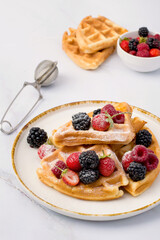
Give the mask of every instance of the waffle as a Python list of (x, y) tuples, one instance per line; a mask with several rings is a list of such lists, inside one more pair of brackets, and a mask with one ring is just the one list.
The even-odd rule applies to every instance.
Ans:
[[(77, 131), (73, 128), (72, 124), (71, 120), (57, 129), (59, 130), (53, 130), (52, 137), (50, 137), (51, 142), (56, 146), (58, 147), (65, 146), (73, 146), (87, 144), (127, 144), (132, 141), (135, 135), (132, 125), (131, 120), (131, 114), (125, 114), (125, 120), (124, 124), (114, 124), (114, 127), (112, 128), (107, 131), (97, 131), (92, 128), (91, 126), (89, 130), (82, 131), (82, 130)], [(128, 104), (124, 102), (125, 103), (117, 103), (113, 104), (114, 106), (117, 111), (119, 110), (123, 112), (132, 112), (131, 108)], [(92, 116), (92, 112), (88, 115)]]
[(110, 20), (104, 17), (100, 16), (98, 18), (94, 18), (90, 16), (89, 16), (85, 18), (84, 18), (79, 25), (76, 32), (77, 41), (80, 48), (84, 53), (93, 53), (103, 49), (111, 47), (116, 45), (117, 40), (120, 35), (128, 31), (114, 23)]
[(66, 53), (76, 64), (82, 68), (87, 70), (91, 69), (95, 69), (105, 61), (113, 52), (115, 48), (116, 47), (113, 47), (107, 48), (92, 54), (87, 54), (81, 51), (78, 45), (76, 37), (76, 30), (71, 28), (68, 30), (70, 31), (70, 35), (69, 36), (67, 32), (64, 33), (62, 41), (62, 45), (63, 49)]
[[(76, 198), (87, 200), (98, 200), (96, 201), (115, 199), (120, 197), (123, 195), (123, 191), (118, 188), (124, 186), (128, 184), (128, 180), (124, 171), (114, 152), (106, 145), (95, 145), (87, 148), (83, 146), (71, 147), (63, 147), (57, 150), (47, 157), (41, 160), (41, 164), (42, 168), (37, 168), (37, 174), (40, 180), (45, 184), (55, 189), (60, 192)], [(102, 155), (103, 150), (106, 155), (111, 154), (111, 158), (115, 161), (116, 169), (111, 176), (107, 177), (100, 176), (100, 177), (96, 182), (86, 185), (80, 183), (76, 186), (72, 187), (64, 183), (62, 179), (57, 179), (54, 175), (51, 170), (57, 160), (61, 160), (65, 162), (68, 156), (72, 153), (77, 151), (82, 152), (82, 151), (93, 150), (99, 155)]]
[[(158, 166), (156, 169), (155, 169), (147, 173), (144, 179), (140, 181), (136, 182), (132, 181), (129, 177), (129, 183), (125, 188), (131, 195), (136, 196), (140, 195), (141, 194), (150, 187), (156, 178), (160, 171), (160, 162)], [(153, 133), (152, 133), (150, 129), (143, 125), (146, 123), (146, 122), (138, 118), (137, 118), (133, 121), (133, 125), (136, 132), (137, 132), (142, 129), (145, 129), (149, 131), (152, 135), (152, 143), (149, 148), (150, 149), (154, 151), (154, 152), (160, 160), (160, 148), (157, 140)], [(135, 145), (135, 140), (132, 141), (132, 142), (125, 146), (121, 146), (119, 149), (117, 144), (117, 146), (115, 145), (112, 146), (112, 150), (114, 149), (120, 161), (125, 152), (130, 151), (132, 150)]]

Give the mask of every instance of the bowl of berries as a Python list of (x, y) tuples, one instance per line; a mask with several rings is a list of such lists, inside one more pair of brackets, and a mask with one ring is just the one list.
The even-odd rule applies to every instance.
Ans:
[(141, 27), (138, 31), (127, 32), (120, 37), (117, 42), (117, 52), (119, 56), (126, 65), (130, 68), (136, 71), (143, 72), (150, 72), (156, 70), (160, 68), (160, 34), (151, 32), (145, 27)]

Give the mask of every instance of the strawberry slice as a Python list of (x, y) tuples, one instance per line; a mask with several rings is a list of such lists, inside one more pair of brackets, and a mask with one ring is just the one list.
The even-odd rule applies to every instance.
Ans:
[(52, 145), (51, 145), (44, 144), (40, 146), (37, 152), (40, 159), (42, 159), (50, 154), (56, 150), (54, 146)]
[(75, 172), (71, 170), (67, 169), (65, 170), (63, 170), (62, 177), (62, 181), (63, 179), (64, 183), (70, 186), (76, 186), (79, 182), (80, 181), (79, 178), (78, 174)]

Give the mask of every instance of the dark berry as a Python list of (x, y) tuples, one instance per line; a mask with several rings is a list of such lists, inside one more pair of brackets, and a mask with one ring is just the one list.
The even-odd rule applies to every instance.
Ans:
[(122, 114), (118, 114), (119, 113), (121, 113), (121, 111), (117, 111), (116, 114), (117, 114), (119, 115), (117, 115), (114, 117), (113, 118), (114, 123), (120, 124), (124, 124), (125, 120), (125, 116), (122, 112)]
[(135, 162), (131, 162), (128, 168), (127, 167), (127, 171), (128, 173), (130, 178), (134, 181), (139, 181), (145, 178), (146, 172), (146, 167), (144, 166), (140, 163)]
[(60, 179), (61, 175), (63, 170), (67, 168), (66, 164), (62, 161), (60, 160), (56, 162), (55, 165), (51, 170), (55, 176), (59, 179)]
[(101, 110), (102, 109), (97, 109), (93, 111), (93, 113), (92, 117), (94, 117), (96, 115), (100, 114)]
[(47, 141), (48, 137), (46, 132), (42, 129), (41, 129), (38, 127), (34, 127), (30, 129), (29, 134), (27, 138), (27, 141), (30, 146), (30, 147), (34, 148), (38, 148)]
[(138, 33), (140, 37), (147, 37), (149, 33), (149, 30), (145, 27), (141, 27), (140, 29), (139, 27)]
[(137, 46), (139, 43), (140, 42), (136, 39), (131, 39), (129, 42), (129, 46), (130, 50), (137, 51)]
[(84, 169), (80, 171), (79, 174), (80, 181), (85, 184), (89, 184), (95, 182), (99, 177), (99, 172), (98, 170), (88, 169)]
[(145, 162), (147, 160), (148, 154), (148, 150), (145, 146), (141, 145), (136, 145), (133, 149), (131, 153), (131, 156), (135, 162)]
[(82, 112), (78, 113), (72, 116), (72, 124), (75, 130), (88, 130), (90, 127), (91, 119), (86, 113)]
[(145, 165), (147, 169), (147, 171), (150, 171), (156, 168), (157, 168), (159, 161), (159, 160), (155, 154), (150, 152), (148, 154), (147, 162), (146, 160)]
[(155, 48), (159, 49), (160, 47), (160, 41), (158, 39), (152, 38), (148, 38), (146, 42), (146, 45), (147, 43), (150, 49)]
[(142, 130), (140, 130), (136, 135), (136, 145), (144, 145), (145, 147), (149, 147), (151, 145), (152, 141), (152, 136), (150, 132), (148, 130), (144, 129)]
[(85, 151), (80, 154), (79, 159), (80, 164), (82, 168), (89, 169), (96, 169), (98, 167), (99, 163), (99, 158), (95, 151), (89, 150), (87, 151)]
[(108, 104), (106, 105), (101, 109), (101, 113), (104, 114), (107, 112), (110, 116), (112, 116), (116, 114), (116, 110), (112, 104)]

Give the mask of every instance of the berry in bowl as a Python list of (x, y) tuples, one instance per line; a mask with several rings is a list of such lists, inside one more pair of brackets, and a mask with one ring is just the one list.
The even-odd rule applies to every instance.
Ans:
[(155, 33), (151, 32), (145, 27), (141, 27), (138, 31), (128, 32), (120, 36), (122, 37), (118, 39), (117, 46), (117, 52), (119, 56), (126, 65), (130, 68), (136, 71), (143, 72), (148, 72), (156, 70), (160, 68), (160, 34)]

